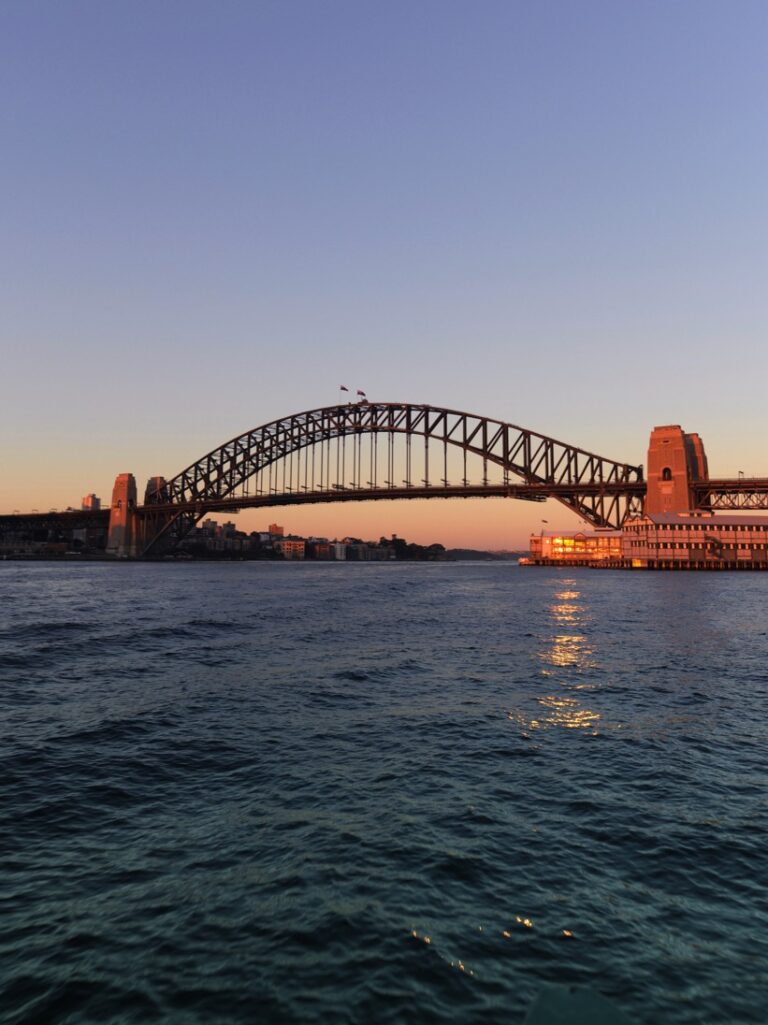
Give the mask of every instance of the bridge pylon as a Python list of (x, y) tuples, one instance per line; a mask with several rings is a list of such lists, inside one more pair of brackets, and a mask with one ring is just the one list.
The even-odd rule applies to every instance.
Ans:
[(118, 558), (135, 558), (137, 554), (137, 516), (136, 512), (137, 498), (136, 482), (133, 473), (118, 474), (113, 487), (106, 552)]
[[(157, 539), (165, 534), (169, 525), (177, 519), (177, 514), (168, 508), (169, 498), (166, 478), (162, 476), (153, 476), (148, 479), (145, 490), (144, 504), (136, 520), (135, 545), (136, 557), (141, 558), (147, 557), (147, 549), (154, 543), (153, 558), (161, 557), (170, 547), (169, 543), (158, 544)], [(185, 534), (194, 523), (193, 520), (186, 523)]]
[(707, 460), (702, 440), (697, 433), (684, 433), (679, 425), (655, 426), (650, 437), (648, 453), (647, 491), (643, 510), (648, 515), (686, 513), (697, 507), (694, 485), (706, 482), (709, 477)]

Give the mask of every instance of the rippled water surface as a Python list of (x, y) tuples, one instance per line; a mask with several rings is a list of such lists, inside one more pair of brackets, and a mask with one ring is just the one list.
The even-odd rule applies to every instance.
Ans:
[(521, 569), (510, 564), (359, 565), (307, 564), (67, 565), (0, 563), (0, 911), (0, 1021), (18, 1023), (521, 1023), (535, 994), (551, 982), (586, 984), (602, 992), (640, 1023), (765, 1022), (768, 1000), (768, 824), (766, 782), (768, 663), (768, 574), (659, 574)]

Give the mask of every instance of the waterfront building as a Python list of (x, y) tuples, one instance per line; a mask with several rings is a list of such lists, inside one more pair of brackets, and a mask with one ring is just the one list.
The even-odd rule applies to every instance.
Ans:
[(622, 531), (596, 530), (594, 531), (580, 531), (575, 533), (549, 532), (532, 535), (530, 539), (530, 556), (534, 562), (542, 564), (556, 564), (587, 565), (597, 563), (619, 562), (622, 558)]
[(274, 549), (282, 554), (285, 559), (290, 560), (305, 559), (306, 551), (306, 543), (304, 539), (288, 538), (274, 541)]
[(90, 493), (82, 498), (81, 507), (82, 511), (99, 511), (101, 507), (101, 500), (94, 493)]
[(768, 568), (768, 517), (753, 517), (749, 519), (735, 515), (717, 515), (707, 512), (645, 515), (628, 520), (622, 531), (622, 556), (628, 566), (635, 568), (666, 569), (761, 569)]
[(358, 541), (350, 542), (345, 542), (346, 561), (369, 561), (369, 547), (367, 543)]

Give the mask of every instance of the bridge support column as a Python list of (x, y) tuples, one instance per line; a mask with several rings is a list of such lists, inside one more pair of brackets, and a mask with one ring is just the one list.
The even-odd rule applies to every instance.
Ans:
[(162, 544), (156, 544), (150, 555), (146, 556), (147, 549), (155, 542), (159, 535), (173, 518), (173, 513), (166, 510), (154, 508), (168, 503), (168, 491), (166, 479), (162, 476), (153, 476), (148, 479), (144, 495), (144, 505), (140, 515), (137, 519), (137, 527), (135, 535), (136, 551), (138, 557), (158, 558), (164, 554), (164, 548)]
[(113, 489), (106, 552), (120, 558), (134, 558), (137, 554), (136, 546), (137, 522), (136, 510), (137, 498), (136, 482), (133, 474), (126, 473), (117, 475)]
[(708, 480), (708, 465), (702, 441), (698, 434), (685, 434), (679, 425), (655, 426), (650, 439), (647, 463), (647, 487), (645, 510), (646, 514), (686, 513), (693, 509), (695, 504), (691, 485), (695, 482)]
[(145, 490), (144, 503), (148, 504), (167, 501), (167, 492), (166, 479), (162, 476), (153, 476), (148, 479)]

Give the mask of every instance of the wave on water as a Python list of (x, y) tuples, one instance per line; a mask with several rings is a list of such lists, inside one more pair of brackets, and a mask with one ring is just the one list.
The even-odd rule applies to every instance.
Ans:
[(0, 710), (5, 728), (0, 746), (0, 865), (4, 916), (0, 947), (0, 1017), (4, 1023), (287, 1023), (516, 1023), (548, 984), (586, 985), (605, 994), (634, 1021), (688, 1025), (763, 1022), (768, 939), (768, 825), (763, 757), (768, 737), (767, 639), (752, 627), (764, 610), (762, 577), (715, 579), (703, 594), (692, 580), (661, 587), (657, 578), (585, 571), (520, 571), (507, 565), (367, 566), (364, 572), (327, 573), (317, 566), (196, 566), (193, 593), (186, 574), (151, 565), (136, 568), (0, 564)]

